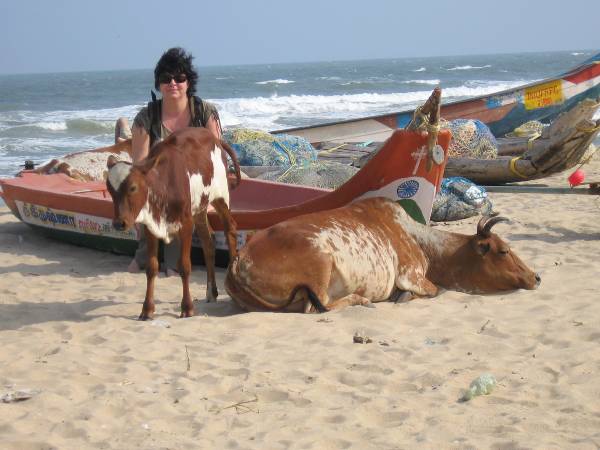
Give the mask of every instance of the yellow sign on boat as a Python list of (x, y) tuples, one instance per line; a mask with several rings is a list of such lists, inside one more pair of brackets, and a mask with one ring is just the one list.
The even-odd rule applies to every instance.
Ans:
[(546, 107), (563, 102), (562, 79), (553, 81), (525, 89), (524, 100), (525, 108), (528, 110)]

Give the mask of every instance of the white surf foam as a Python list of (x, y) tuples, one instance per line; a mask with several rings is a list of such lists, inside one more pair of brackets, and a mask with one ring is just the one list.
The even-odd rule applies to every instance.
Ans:
[(451, 68), (446, 69), (447, 71), (466, 70), (476, 70), (488, 68), (491, 68), (491, 65), (487, 64), (489, 65), (479, 66), (474, 66), (468, 65), (462, 66), (458, 66)]
[[(301, 123), (311, 122), (315, 123), (321, 120), (338, 120), (379, 114), (410, 109), (429, 97), (431, 89), (411, 92), (381, 94), (377, 93), (368, 93), (337, 95), (299, 95), (243, 98), (221, 99), (208, 99), (216, 104), (224, 126), (238, 125), (267, 130), (273, 130), (285, 127), (276, 122), (282, 119), (287, 123), (297, 120)], [(514, 82), (503, 82), (470, 87), (465, 86), (443, 89), (444, 100), (448, 101), (493, 93), (521, 85), (529, 81), (516, 81)]]
[(422, 80), (416, 79), (418, 80), (413, 80), (403, 81), (402, 84), (421, 84), (432, 85), (436, 85), (440, 84), (440, 80), (438, 79), (426, 80), (420, 79)]
[(293, 80), (281, 79), (276, 79), (274, 80), (269, 80), (257, 82), (255, 84), (261, 85), (272, 84), (287, 84), (294, 83), (294, 81)]

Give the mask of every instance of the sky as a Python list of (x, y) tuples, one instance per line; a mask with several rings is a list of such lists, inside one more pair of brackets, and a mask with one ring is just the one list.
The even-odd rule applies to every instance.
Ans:
[(201, 66), (323, 61), (570, 50), (600, 49), (600, 0), (433, 0), (425, 1), (379, 0), (173, 0), (0, 0), (0, 74), (137, 69), (152, 68), (162, 53), (170, 47), (180, 46), (193, 53), (197, 65)]

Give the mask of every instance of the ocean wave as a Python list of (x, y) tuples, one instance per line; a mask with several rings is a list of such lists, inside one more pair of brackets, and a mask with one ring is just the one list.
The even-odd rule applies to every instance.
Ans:
[(69, 119), (65, 121), (40, 122), (34, 123), (20, 124), (12, 126), (8, 126), (0, 128), (0, 137), (26, 138), (31, 137), (38, 137), (42, 135), (63, 134), (91, 135), (98, 134), (110, 134), (114, 132), (115, 120), (107, 121), (101, 121), (82, 119)]
[(294, 83), (294, 81), (293, 80), (281, 79), (276, 79), (274, 80), (269, 80), (257, 82), (255, 84), (261, 85), (272, 84), (287, 84)]
[[(321, 120), (337, 120), (354, 118), (410, 109), (421, 103), (429, 97), (431, 89), (411, 92), (395, 93), (371, 93), (328, 95), (297, 95), (245, 98), (219, 99), (208, 100), (217, 105), (224, 126), (236, 125), (267, 130), (274, 130), (283, 127), (280, 123), (283, 119), (287, 125), (292, 122), (306, 123), (308, 121), (315, 123)], [(464, 86), (444, 89), (444, 100), (448, 101), (489, 94), (522, 85), (523, 81), (517, 82), (506, 82), (472, 87)]]
[(6, 112), (0, 112), (0, 123), (10, 122), (14, 124), (29, 125), (41, 124), (64, 123), (70, 120), (82, 119), (86, 120), (103, 121), (115, 121), (119, 117), (126, 117), (132, 119), (143, 105), (128, 105), (119, 107), (93, 110), (74, 110), (36, 111), (21, 110)]
[(418, 69), (413, 70), (413, 72), (422, 72), (426, 71), (426, 68), (425, 67), (421, 67)]
[(466, 70), (476, 70), (488, 68), (491, 68), (492, 66), (488, 64), (489, 65), (479, 66), (474, 66), (468, 65), (462, 66), (458, 66), (451, 68), (446, 69), (447, 71)]
[(418, 84), (435, 85), (439, 85), (441, 81), (442, 80), (436, 79), (432, 79), (434, 80), (411, 80), (400, 82), (403, 84)]
[(18, 128), (40, 128), (44, 130), (55, 131), (63, 131), (67, 130), (67, 124), (64, 122), (43, 122), (39, 123), (25, 126), (15, 127)]
[(71, 119), (66, 121), (67, 130), (78, 133), (89, 134), (98, 134), (113, 133), (115, 125), (116, 117), (114, 120), (108, 121), (102, 121), (82, 119)]
[(35, 162), (36, 166), (42, 165), (54, 158), (57, 158), (69, 153), (97, 148), (112, 144), (112, 136), (105, 135), (93, 138), (85, 136), (74, 137), (62, 136), (54, 136), (46, 138), (40, 137), (28, 137), (12, 138), (0, 137), (0, 177), (8, 177), (12, 176), (22, 169), (21, 165), (27, 160), (31, 160)]

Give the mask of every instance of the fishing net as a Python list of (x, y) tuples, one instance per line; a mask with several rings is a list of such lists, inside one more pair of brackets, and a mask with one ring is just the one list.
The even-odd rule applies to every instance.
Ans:
[(301, 165), (317, 160), (317, 152), (308, 141), (302, 138), (285, 134), (277, 135), (272, 135), (266, 132), (243, 128), (227, 128), (223, 134), (223, 138), (236, 152), (241, 166), (275, 166), (288, 167), (296, 165)]
[(485, 215), (491, 213), (492, 209), (492, 205), (484, 188), (479, 186), (467, 179), (460, 177), (443, 178), (440, 191), (436, 195), (431, 216), (431, 220), (436, 222), (460, 220), (480, 214)]
[(258, 178), (266, 180), (275, 181), (290, 184), (302, 185), (330, 189), (336, 189), (354, 175), (359, 169), (348, 165), (334, 162), (318, 161), (314, 161), (301, 166), (296, 165), (285, 169), (263, 173)]
[[(48, 174), (57, 173), (58, 166), (62, 163), (67, 163), (72, 174), (77, 173), (81, 175), (85, 180), (94, 181), (103, 181), (106, 179), (107, 167), (107, 160), (111, 155), (121, 161), (131, 162), (131, 158), (129, 154), (125, 152), (118, 153), (108, 152), (91, 152), (81, 152), (68, 155), (58, 159), (58, 163), (48, 171)], [(77, 175), (75, 178), (79, 178)]]
[(496, 140), (490, 130), (485, 124), (478, 120), (468, 119), (458, 119), (450, 121), (441, 120), (441, 127), (451, 130), (452, 136), (452, 140), (448, 150), (449, 156), (453, 157), (486, 159), (496, 159), (498, 152), (498, 145)]
[(511, 132), (506, 134), (506, 137), (517, 137), (536, 138), (541, 136), (543, 129), (547, 126), (538, 121), (529, 121), (516, 128)]

